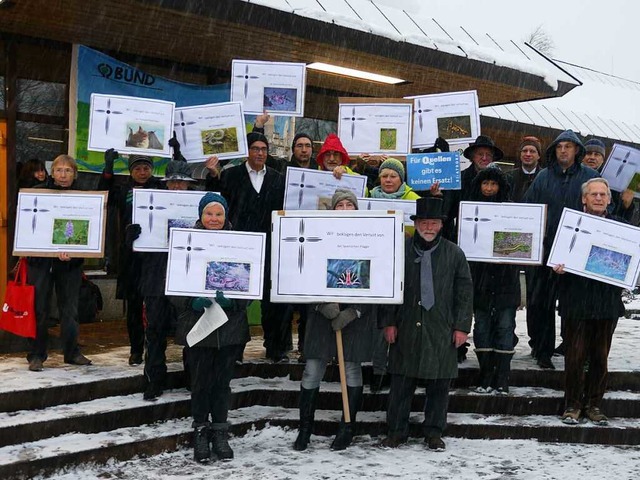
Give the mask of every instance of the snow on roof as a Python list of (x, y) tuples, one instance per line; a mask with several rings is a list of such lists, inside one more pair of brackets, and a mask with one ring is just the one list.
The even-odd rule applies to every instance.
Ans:
[(490, 107), (483, 107), (479, 110), (483, 116), (562, 130), (570, 128), (584, 136), (593, 136), (618, 140), (640, 144), (640, 110), (632, 106), (640, 104), (640, 83), (600, 72), (561, 61), (555, 60), (558, 65), (583, 83), (561, 97), (551, 98)]
[(553, 89), (557, 90), (559, 81), (575, 85), (579, 84), (575, 79), (532, 48), (520, 41), (506, 40), (485, 32), (476, 32), (469, 28), (458, 26), (448, 22), (418, 15), (399, 8), (395, 8), (374, 0), (243, 0), (248, 2), (341, 26), (430, 49), (495, 65), (509, 68), (540, 77)]

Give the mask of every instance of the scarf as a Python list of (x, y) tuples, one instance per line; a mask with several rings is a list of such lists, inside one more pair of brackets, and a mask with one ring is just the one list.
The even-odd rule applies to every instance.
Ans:
[(421, 244), (427, 244), (424, 242), (414, 243), (414, 249), (417, 256), (414, 262), (416, 263), (420, 263), (420, 278), (421, 300), (421, 306), (428, 312), (433, 306), (435, 302), (432, 267), (432, 254), (438, 247), (440, 242), (439, 241), (428, 250), (420, 248)]
[(406, 183), (402, 183), (398, 190), (393, 193), (388, 193), (384, 192), (380, 186), (375, 187), (371, 192), (371, 197), (374, 198), (397, 199), (401, 199), (405, 195), (407, 188)]

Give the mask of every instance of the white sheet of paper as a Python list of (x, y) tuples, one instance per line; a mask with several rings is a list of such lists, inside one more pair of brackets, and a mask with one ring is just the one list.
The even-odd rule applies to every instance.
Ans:
[(304, 108), (306, 81), (306, 64), (302, 63), (272, 62), (241, 60), (233, 60), (231, 78), (231, 101), (243, 103), (244, 113), (258, 115), (262, 114), (264, 110), (273, 115), (304, 117)]
[(398, 304), (402, 302), (404, 274), (404, 229), (402, 212), (364, 211), (287, 211), (272, 213), (271, 302), (307, 303), (312, 302), (340, 302)]
[(632, 290), (636, 286), (640, 272), (640, 228), (612, 220), (564, 208), (547, 264), (551, 267), (564, 263), (564, 271)]
[(190, 348), (205, 338), (228, 321), (228, 317), (222, 308), (216, 303), (214, 298), (210, 298), (213, 302), (211, 306), (204, 309), (204, 313), (188, 333), (185, 340)]
[(414, 100), (413, 143), (413, 148), (425, 148), (432, 147), (439, 136), (450, 142), (470, 142), (480, 135), (480, 126), (479, 107), (477, 91), (466, 91), (406, 97)]
[(189, 162), (196, 162), (204, 160), (212, 155), (216, 155), (221, 159), (242, 158), (247, 156), (246, 127), (241, 102), (225, 102), (223, 103), (175, 108), (174, 130), (181, 145), (181, 152)]
[(192, 228), (198, 219), (198, 205), (201, 199), (207, 192), (203, 191), (188, 191), (145, 189), (133, 189), (132, 223), (141, 225), (141, 233), (139, 238), (135, 240), (133, 247), (134, 251), (149, 252), (167, 252), (169, 243), (169, 228)]
[(113, 95), (91, 94), (88, 150), (95, 151), (105, 151), (114, 147), (120, 154), (137, 154), (141, 155), (169, 157), (171, 153), (168, 141), (172, 136), (173, 130), (175, 103), (161, 100)]
[(284, 210), (313, 210), (320, 209), (324, 210), (331, 209), (331, 198), (337, 188), (345, 188), (351, 190), (358, 197), (363, 197), (366, 189), (367, 176), (361, 175), (343, 175), (339, 181), (330, 172), (293, 167), (289, 167), (286, 172)]
[(165, 295), (186, 296), (210, 296), (220, 289), (227, 298), (261, 299), (263, 294), (266, 233), (228, 231), (224, 230), (211, 230), (172, 228), (170, 231), (169, 252), (165, 290)]
[(628, 188), (633, 190), (636, 198), (640, 198), (640, 150), (630, 147), (618, 144), (614, 144), (609, 156), (602, 170), (602, 177), (606, 179), (609, 183), (610, 189), (621, 192)]
[(64, 191), (41, 189), (22, 189), (18, 195), (17, 211), (13, 256), (55, 256), (60, 252), (66, 252), (73, 257), (102, 257), (104, 253), (104, 238), (106, 218), (107, 192)]
[(403, 212), (405, 226), (413, 227), (414, 223), (410, 218), (411, 215), (415, 215), (416, 211), (416, 200), (410, 200), (375, 198), (358, 198), (358, 202), (359, 210), (364, 210), (368, 211), (375, 210), (398, 210)]
[(546, 205), (539, 204), (477, 202), (460, 202), (458, 221), (458, 244), (465, 254), (468, 261), (486, 262), (491, 263), (525, 264), (541, 265), (543, 260), (543, 253), (542, 246), (544, 235), (546, 216)]
[(373, 154), (406, 155), (411, 152), (412, 120), (412, 105), (408, 103), (340, 103), (338, 117), (338, 135), (350, 156), (365, 153)]

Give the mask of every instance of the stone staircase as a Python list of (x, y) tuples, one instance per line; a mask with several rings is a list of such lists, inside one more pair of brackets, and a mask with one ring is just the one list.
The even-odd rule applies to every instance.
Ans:
[[(189, 392), (184, 389), (184, 374), (173, 364), (168, 377), (168, 391), (156, 402), (142, 401), (144, 380), (138, 371), (84, 382), (0, 392), (0, 478), (29, 478), (84, 463), (102, 463), (111, 459), (124, 460), (139, 455), (152, 455), (179, 448), (190, 441), (191, 431)], [(500, 439), (536, 439), (540, 441), (628, 445), (640, 445), (640, 372), (614, 372), (610, 374), (609, 389), (602, 408), (612, 419), (609, 426), (599, 427), (587, 423), (569, 427), (558, 420), (563, 404), (563, 371), (517, 370), (513, 372), (511, 394), (507, 397), (488, 396), (472, 393), (469, 387), (475, 384), (476, 368), (462, 368), (451, 392), (447, 435), (453, 437)], [(296, 429), (298, 421), (297, 402), (303, 365), (293, 363), (276, 365), (255, 361), (238, 366), (232, 388), (231, 432), (238, 437), (251, 428), (261, 429), (267, 424)], [(332, 436), (337, 429), (342, 407), (337, 368), (331, 365), (322, 386), (315, 434)], [(388, 392), (372, 393), (366, 387), (362, 411), (358, 416), (357, 434), (383, 435), (385, 431), (385, 411)], [(412, 407), (411, 436), (421, 437), (420, 420), (424, 397), (419, 388)], [(364, 367), (365, 382), (371, 373), (370, 367)]]

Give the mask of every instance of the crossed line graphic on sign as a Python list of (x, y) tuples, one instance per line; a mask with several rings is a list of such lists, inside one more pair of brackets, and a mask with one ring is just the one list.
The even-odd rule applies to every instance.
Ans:
[(159, 205), (154, 205), (154, 196), (152, 192), (149, 197), (149, 205), (137, 205), (137, 209), (149, 210), (149, 231), (151, 232), (153, 229), (153, 210), (166, 210), (166, 207)]
[(123, 114), (123, 112), (119, 111), (111, 110), (111, 98), (107, 99), (107, 104), (106, 109), (96, 109), (95, 112), (104, 113), (106, 117), (105, 120), (105, 134), (108, 134), (110, 122), (110, 115), (116, 115)]
[(313, 236), (305, 236), (305, 221), (301, 217), (299, 225), (299, 235), (295, 236), (283, 237), (281, 241), (290, 243), (295, 242), (299, 242), (298, 257), (298, 265), (299, 273), (302, 273), (304, 268), (304, 260), (305, 256), (304, 247), (305, 243), (308, 242), (314, 243), (322, 241), (322, 238), (317, 237)]
[(240, 75), (235, 75), (235, 78), (245, 79), (243, 92), (244, 90), (244, 97), (246, 100), (248, 93), (249, 85), (249, 81), (252, 79), (256, 79), (260, 78), (257, 76), (253, 76), (249, 75), (249, 64), (245, 65), (245, 73)]
[(38, 209), (38, 197), (36, 196), (33, 201), (33, 207), (29, 208), (22, 208), (21, 211), (30, 212), (34, 213), (33, 214), (32, 221), (31, 227), (32, 225), (32, 233), (34, 234), (36, 229), (37, 223), (37, 214), (40, 212), (48, 212), (51, 210), (45, 209), (41, 209), (43, 208)]
[(203, 251), (206, 249), (201, 247), (191, 245), (192, 241), (192, 235), (193, 234), (189, 233), (187, 239), (187, 244), (183, 246), (174, 246), (173, 249), (181, 251), (186, 251), (187, 253), (185, 260), (185, 271), (187, 275), (190, 269), (191, 259), (191, 251)]
[(185, 121), (184, 116), (184, 112), (180, 110), (180, 121), (175, 123), (174, 122), (174, 127), (180, 127), (181, 132), (183, 140), (183, 145), (187, 145), (186, 126), (188, 125), (192, 125), (197, 123), (194, 121)]
[(477, 215), (479, 215), (479, 206), (475, 206), (474, 216), (472, 217), (463, 217), (464, 222), (465, 221), (473, 221), (474, 223), (474, 230), (473, 237), (474, 243), (476, 243), (478, 235), (478, 222), (489, 222), (492, 220), (488, 218), (481, 218)]

